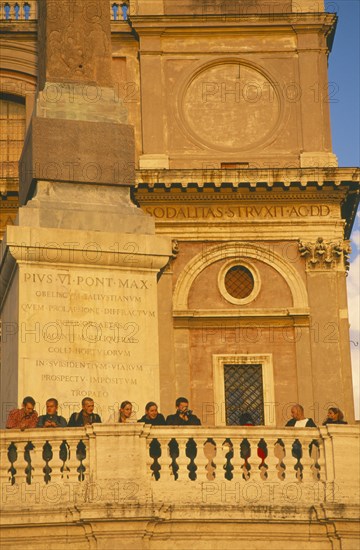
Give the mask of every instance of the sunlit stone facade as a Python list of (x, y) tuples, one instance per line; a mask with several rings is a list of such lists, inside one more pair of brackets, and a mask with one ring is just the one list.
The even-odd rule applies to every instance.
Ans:
[[(1, 186), (2, 427), (8, 412), (31, 393), (42, 415), (46, 398), (56, 395), (67, 419), (86, 395), (92, 396), (104, 421), (123, 399), (131, 399), (139, 419), (147, 401), (156, 400), (164, 414), (171, 414), (177, 396), (186, 395), (204, 427), (164, 427), (100, 425), (69, 429), (1, 432), (2, 543), (9, 549), (30, 546), (58, 550), (72, 544), (77, 548), (170, 548), (176, 543), (197, 548), (356, 548), (358, 543), (358, 427), (354, 422), (346, 284), (350, 235), (358, 202), (359, 170), (339, 167), (331, 145), (327, 68), (337, 17), (324, 11), (324, 2), (258, 0), (250, 2), (142, 0), (127, 2), (9, 2), (2, 8), (0, 26), (5, 32), (1, 63), (1, 116), (4, 127)], [(330, 404), (342, 408), (349, 425), (304, 429), (284, 428), (292, 405), (299, 402), (320, 427)], [(257, 426), (239, 427), (239, 413), (250, 410)]]

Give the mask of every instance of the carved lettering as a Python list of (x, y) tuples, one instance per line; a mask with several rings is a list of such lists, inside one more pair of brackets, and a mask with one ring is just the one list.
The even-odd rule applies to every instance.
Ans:
[(328, 217), (331, 213), (330, 207), (326, 205), (308, 205), (304, 204), (296, 205), (275, 205), (268, 205), (220, 206), (215, 207), (195, 206), (147, 206), (143, 209), (158, 220), (166, 219), (179, 220), (200, 220), (204, 219), (208, 220), (229, 219), (270, 219), (320, 217)]

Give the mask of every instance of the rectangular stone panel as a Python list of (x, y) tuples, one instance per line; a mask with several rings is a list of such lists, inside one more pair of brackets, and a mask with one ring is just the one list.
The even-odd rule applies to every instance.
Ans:
[(135, 179), (134, 148), (134, 129), (129, 125), (104, 122), (92, 122), (75, 120), (55, 119), (47, 119), (33, 116), (27, 135), (19, 165), (20, 177), (20, 204), (25, 204), (33, 194), (33, 184), (40, 179), (51, 181), (74, 183), (85, 183), (123, 185), (129, 186), (134, 184)]
[[(83, 397), (90, 396), (95, 400), (97, 410), (106, 421), (113, 409), (118, 410), (119, 403), (126, 399), (132, 401), (141, 414), (147, 400), (157, 400), (159, 395), (158, 380), (156, 277), (154, 273), (84, 267), (55, 266), (51, 267), (28, 264), (19, 267), (19, 311), (16, 337), (18, 341), (18, 386), (20, 395), (32, 395), (42, 407), (50, 396), (58, 398), (64, 416), (68, 418), (73, 410), (78, 410)], [(5, 348), (11, 336), (7, 330)]]

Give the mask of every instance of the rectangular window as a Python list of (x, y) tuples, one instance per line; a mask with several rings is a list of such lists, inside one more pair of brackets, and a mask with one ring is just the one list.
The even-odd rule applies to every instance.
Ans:
[(223, 355), (213, 355), (213, 378), (214, 400), (215, 424), (219, 426), (234, 425), (240, 425), (240, 414), (249, 413), (255, 425), (276, 426), (274, 380), (272, 354), (225, 354)]

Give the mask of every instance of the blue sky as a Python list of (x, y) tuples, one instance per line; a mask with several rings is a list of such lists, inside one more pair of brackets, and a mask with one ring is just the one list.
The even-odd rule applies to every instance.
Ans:
[[(360, 78), (360, 40), (359, 36), (360, 22), (360, 0), (336, 0), (335, 2), (326, 0), (326, 11), (336, 12), (339, 19), (332, 51), (329, 60), (329, 82), (334, 83), (335, 94), (334, 99), (330, 104), (331, 112), (331, 122), (333, 142), (333, 152), (338, 156), (339, 166), (350, 166), (354, 167), (360, 165), (360, 90), (359, 82)], [(352, 245), (351, 266), (348, 281), (348, 292), (351, 348), (354, 390), (356, 417), (360, 418), (360, 305), (360, 218), (358, 212), (352, 235)]]

